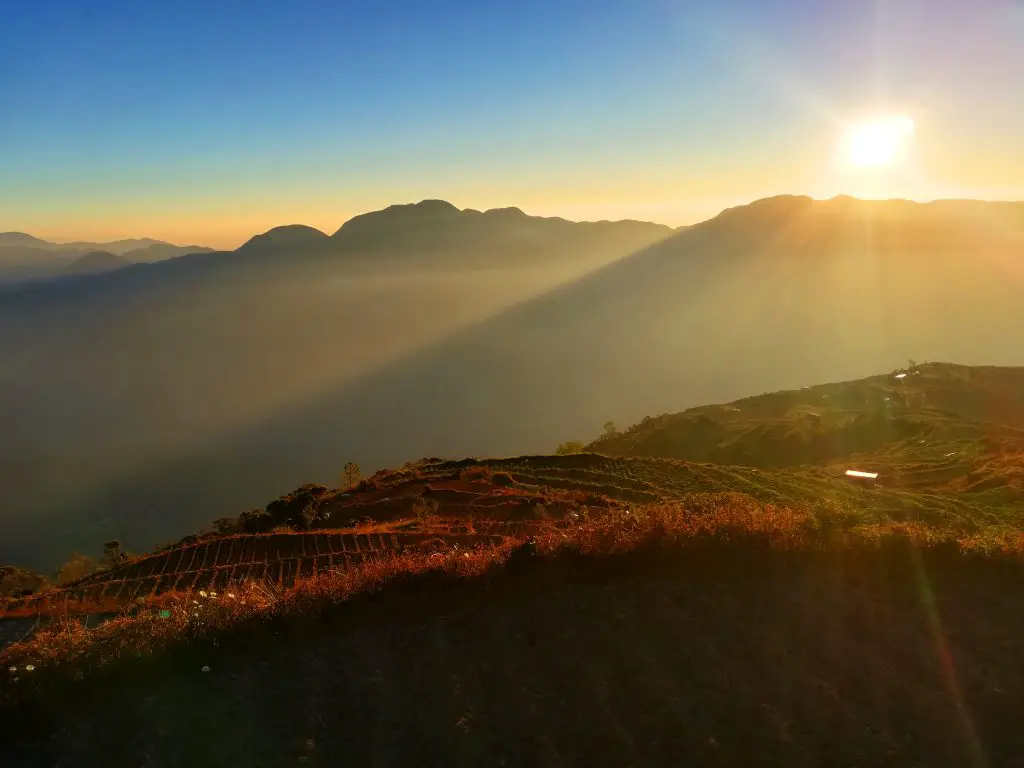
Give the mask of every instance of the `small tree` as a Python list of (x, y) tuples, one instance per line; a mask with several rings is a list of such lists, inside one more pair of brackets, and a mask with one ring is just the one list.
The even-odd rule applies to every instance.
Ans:
[(237, 532), (240, 528), (241, 523), (240, 518), (228, 517), (217, 518), (213, 523), (214, 527), (219, 534), (227, 534)]
[(438, 502), (433, 499), (425, 498), (421, 496), (416, 499), (413, 504), (413, 512), (419, 525), (423, 529), (428, 529), (434, 525), (437, 512), (439, 508)]
[(614, 422), (609, 420), (604, 424), (603, 428), (605, 435), (614, 435), (618, 433), (618, 431)]
[(120, 541), (116, 539), (104, 543), (103, 547), (104, 551), (104, 558), (105, 564), (112, 566), (121, 563), (127, 559), (127, 554), (122, 550)]
[(343, 472), (343, 479), (344, 487), (349, 488), (355, 486), (361, 481), (362, 477), (360, 468), (358, 464), (350, 461), (344, 465)]

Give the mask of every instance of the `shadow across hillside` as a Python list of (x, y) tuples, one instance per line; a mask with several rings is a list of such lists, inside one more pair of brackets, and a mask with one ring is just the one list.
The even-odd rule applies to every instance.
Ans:
[(932, 243), (930, 252), (892, 247), (858, 220), (844, 226), (805, 220), (808, 205), (800, 199), (774, 200), (770, 217), (760, 210), (739, 228), (713, 220), (533, 299), (329, 391), (261, 418), (103, 490), (78, 507), (115, 518), (114, 528), (130, 542), (148, 545), (249, 505), (259, 505), (306, 480), (332, 481), (344, 460), (355, 459), (367, 470), (429, 455), (496, 455), (549, 451), (566, 438), (590, 437), (607, 418), (625, 423), (683, 407), (820, 382), (857, 378), (903, 365), (909, 356), (974, 363), (1020, 363), (1014, 339), (1024, 317), (1016, 298), (1019, 285), (999, 271), (1005, 253), (995, 247), (968, 255)]
[(75, 501), (76, 520), (114, 519), (106, 529), (137, 547), (182, 534), (214, 518), (259, 505), (307, 480), (333, 481), (345, 460), (357, 460), (366, 470), (428, 455), (498, 455), (551, 451), (561, 440), (592, 437), (608, 418), (623, 423), (689, 406), (822, 382), (858, 378), (904, 365), (909, 357), (975, 364), (1020, 364), (1021, 303), (1020, 229), (975, 211), (910, 205), (911, 215), (843, 200), (816, 202), (803, 198), (776, 198), (731, 211), (436, 342), (306, 399), (297, 399), (225, 433), (198, 441)]

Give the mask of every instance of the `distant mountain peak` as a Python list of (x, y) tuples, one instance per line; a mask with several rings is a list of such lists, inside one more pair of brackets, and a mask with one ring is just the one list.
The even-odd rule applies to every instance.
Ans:
[(239, 251), (261, 250), (270, 248), (293, 247), (306, 247), (319, 245), (325, 243), (329, 237), (321, 231), (306, 225), (293, 224), (275, 227), (263, 233), (253, 237), (240, 247)]
[(465, 213), (449, 202), (437, 199), (427, 199), (416, 203), (391, 205), (384, 209), (359, 215), (347, 221), (331, 236), (335, 238), (345, 236), (366, 235), (406, 224), (417, 225), (430, 222), (454, 220)]
[(496, 217), (515, 218), (528, 216), (527, 214), (518, 207), (503, 207), (501, 208), (493, 208), (484, 212), (484, 215)]
[(12, 246), (21, 247), (28, 247), (51, 248), (52, 244), (46, 241), (23, 232), (0, 232), (0, 247), (8, 247)]
[(447, 201), (439, 199), (426, 199), (417, 203), (409, 205), (396, 205), (390, 206), (388, 210), (395, 209), (407, 209), (412, 208), (422, 212), (441, 213), (458, 213), (461, 211), (456, 206)]
[(63, 271), (67, 274), (87, 274), (108, 271), (128, 266), (132, 262), (113, 253), (105, 251), (92, 251), (81, 256), (70, 263)]

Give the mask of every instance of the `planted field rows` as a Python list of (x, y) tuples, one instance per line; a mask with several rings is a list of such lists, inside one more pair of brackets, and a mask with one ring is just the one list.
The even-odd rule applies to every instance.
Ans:
[(354, 533), (311, 532), (303, 533), (234, 536), (197, 543), (144, 557), (78, 581), (59, 591), (27, 598), (17, 609), (18, 613), (32, 612), (59, 603), (107, 606), (174, 591), (220, 590), (245, 581), (257, 581), (286, 589), (294, 584), (296, 580), (343, 569), (370, 558), (423, 547), (468, 548), (500, 544), (506, 537), (492, 534)]
[[(695, 495), (726, 492), (743, 494), (764, 503), (816, 505), (824, 502), (855, 510), (867, 520), (910, 520), (956, 525), (970, 519), (992, 524), (1006, 519), (990, 512), (993, 500), (979, 494), (949, 495), (913, 488), (914, 482), (899, 481), (895, 469), (887, 475), (892, 486), (877, 488), (857, 487), (845, 480), (838, 469), (823, 471), (813, 468), (770, 470), (751, 467), (718, 465), (675, 459), (636, 457), (609, 457), (593, 453), (564, 456), (536, 456), (483, 460), (477, 464), (493, 471), (506, 472), (520, 488), (536, 492), (545, 488), (594, 494), (629, 504), (665, 501), (686, 501)], [(439, 474), (456, 472), (467, 467), (462, 461), (434, 464), (426, 470)], [(944, 465), (935, 468), (933, 479), (950, 470)], [(970, 490), (982, 490), (984, 486), (975, 486)]]

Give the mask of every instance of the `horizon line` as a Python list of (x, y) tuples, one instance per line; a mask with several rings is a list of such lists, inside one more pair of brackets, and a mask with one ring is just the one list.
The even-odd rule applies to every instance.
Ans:
[[(628, 217), (616, 219), (569, 219), (562, 216), (548, 216), (532, 214), (517, 206), (513, 205), (481, 209), (469, 206), (462, 208), (442, 198), (424, 198), (417, 201), (391, 204), (385, 207), (357, 213), (342, 221), (335, 229), (335, 233), (349, 222), (364, 215), (381, 212), (394, 207), (413, 206), (428, 202), (444, 202), (461, 212), (473, 211), (484, 214), (504, 210), (516, 210), (531, 218), (558, 219), (571, 223), (590, 224), (633, 222), (667, 227), (674, 230), (695, 226), (714, 219), (726, 211), (742, 208), (766, 200), (788, 197), (809, 199), (814, 202), (831, 202), (841, 198), (870, 203), (893, 203), (904, 202), (925, 205), (936, 203), (958, 203), (1015, 204), (1024, 203), (1024, 200), (959, 197), (916, 198), (908, 197), (867, 197), (838, 193), (828, 196), (816, 196), (805, 193), (792, 193), (784, 192), (751, 199), (732, 206), (723, 207), (711, 216), (683, 224), (671, 224), (651, 219), (641, 219)], [(148, 240), (177, 247), (211, 248), (196, 241), (181, 244), (145, 235), (132, 235), (103, 240), (87, 240), (80, 237), (48, 239), (22, 230), (0, 231), (0, 235), (18, 234), (30, 236), (53, 245), (65, 246), (79, 243), (90, 245), (106, 245), (123, 242)], [(217, 251), (234, 251), (253, 238), (280, 228), (298, 226), (309, 228), (327, 236), (332, 236), (327, 231), (299, 222), (290, 222), (272, 226), (267, 229), (251, 234), (242, 240), (233, 248), (213, 248)]]

